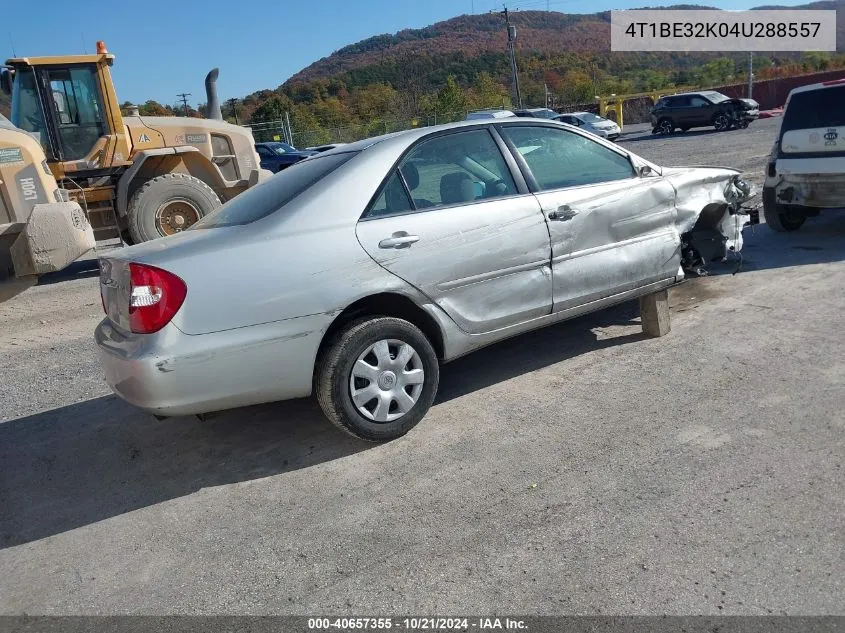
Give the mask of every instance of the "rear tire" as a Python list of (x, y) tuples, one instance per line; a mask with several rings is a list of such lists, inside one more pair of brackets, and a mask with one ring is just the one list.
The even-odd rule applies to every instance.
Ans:
[(420, 422), (433, 404), (439, 381), (439, 363), (432, 344), (417, 327), (407, 321), (391, 317), (373, 317), (351, 323), (336, 335), (318, 360), (315, 375), (315, 388), (317, 399), (325, 415), (337, 427), (350, 435), (373, 442), (387, 441), (403, 436)]
[(221, 202), (214, 190), (202, 181), (190, 175), (179, 173), (170, 173), (153, 178), (142, 185), (131, 198), (127, 208), (128, 228), (132, 241), (136, 244), (180, 232), (220, 206)]
[(775, 201), (775, 193), (773, 188), (769, 187), (765, 187), (763, 191), (763, 211), (766, 224), (773, 230), (777, 232), (789, 232), (799, 230), (806, 220), (806, 215), (786, 205), (777, 204)]

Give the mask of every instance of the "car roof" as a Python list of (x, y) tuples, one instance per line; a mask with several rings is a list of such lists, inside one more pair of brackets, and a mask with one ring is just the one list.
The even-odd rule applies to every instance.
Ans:
[(552, 119), (540, 118), (524, 118), (515, 116), (511, 117), (492, 119), (492, 118), (469, 120), (431, 126), (420, 127), (365, 139), (340, 146), (323, 153), (322, 155), (338, 154), (363, 151), (378, 144), (395, 141), (409, 145), (421, 138), (438, 132), (465, 128), (469, 129), (476, 128), (485, 128), (492, 125), (499, 126), (524, 126), (528, 125), (557, 126), (562, 126), (573, 130), (573, 126)]
[(834, 80), (797, 87), (791, 90), (789, 96), (799, 93), (833, 88), (839, 86), (845, 85), (845, 78)]

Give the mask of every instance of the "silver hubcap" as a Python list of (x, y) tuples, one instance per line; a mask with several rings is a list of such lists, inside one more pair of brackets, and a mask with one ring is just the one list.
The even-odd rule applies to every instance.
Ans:
[(393, 339), (379, 341), (368, 347), (358, 358), (353, 366), (350, 378), (350, 393), (357, 410), (368, 419), (378, 422), (390, 422), (398, 419), (407, 413), (416, 403), (423, 389), (425, 377), (421, 358), (412, 346), (402, 341)]
[(660, 130), (663, 134), (667, 134), (671, 133), (672, 129), (671, 125), (668, 121), (664, 121), (660, 126)]
[(717, 117), (716, 122), (716, 126), (715, 124), (716, 129), (720, 130), (724, 129), (727, 125), (727, 118), (723, 116), (719, 116), (721, 117)]

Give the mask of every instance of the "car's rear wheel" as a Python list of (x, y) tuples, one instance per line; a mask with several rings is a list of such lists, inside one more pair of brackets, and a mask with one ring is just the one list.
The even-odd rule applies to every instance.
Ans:
[(674, 130), (674, 125), (671, 119), (664, 118), (658, 121), (656, 128), (655, 126), (654, 131), (657, 134), (666, 135), (671, 134)]
[(718, 131), (725, 131), (731, 128), (731, 119), (726, 115), (728, 114), (720, 113), (715, 115), (713, 121), (714, 128)]
[(765, 187), (763, 191), (763, 210), (766, 223), (770, 228), (777, 232), (783, 232), (796, 231), (803, 225), (806, 220), (807, 215), (800, 210), (786, 205), (777, 204), (775, 200), (775, 192), (773, 188), (769, 187)]
[(353, 322), (336, 334), (318, 360), (315, 376), (315, 389), (318, 401), (327, 418), (340, 429), (356, 437), (371, 441), (387, 441), (404, 435), (420, 422), (433, 403), (439, 380), (439, 363), (433, 347), (424, 334), (408, 321), (391, 317), (374, 317)]

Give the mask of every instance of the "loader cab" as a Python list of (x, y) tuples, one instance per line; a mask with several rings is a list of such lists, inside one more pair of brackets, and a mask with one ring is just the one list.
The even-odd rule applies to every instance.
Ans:
[(24, 58), (8, 60), (7, 78), (2, 83), (11, 86), (12, 100), (11, 120), (13, 124), (37, 137), (47, 156), (48, 161), (57, 178), (63, 177), (65, 173), (90, 171), (109, 167), (122, 162), (129, 153), (128, 143), (109, 71), (113, 56), (105, 54), (60, 57)]

